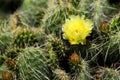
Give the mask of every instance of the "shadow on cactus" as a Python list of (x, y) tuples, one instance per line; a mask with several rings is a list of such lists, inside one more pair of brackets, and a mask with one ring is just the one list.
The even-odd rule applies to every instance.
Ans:
[[(119, 46), (120, 42), (120, 38), (119, 34), (120, 36), (119, 27), (120, 25), (119, 24), (120, 20), (119, 22), (120, 17), (119, 19), (119, 14), (117, 14), (112, 20), (110, 24), (106, 26), (106, 23), (103, 23), (105, 24), (101, 26), (104, 27), (104, 31), (102, 30), (101, 34), (93, 40), (91, 47), (92, 45), (95, 47), (93, 48), (94, 52), (92, 53), (96, 52), (97, 54), (96, 60), (97, 59), (99, 60), (97, 61), (99, 65), (104, 66), (109, 66), (109, 67), (113, 64), (120, 61), (119, 56), (120, 58), (120, 54), (118, 53), (120, 53), (119, 49), (120, 45)], [(97, 43), (97, 44), (94, 42), (97, 41)], [(94, 43), (95, 43), (94, 46), (93, 43)], [(99, 42), (100, 40), (100, 43), (98, 43)]]
[(23, 50), (19, 48), (14, 48), (12, 49), (11, 49), (6, 52), (6, 56), (9, 58), (13, 59), (17, 59), (18, 55), (19, 57), (20, 52), (24, 51)]
[(95, 42), (93, 39), (94, 42), (92, 42), (91, 46), (88, 51), (90, 52), (88, 53), (92, 55), (90, 56), (94, 56), (91, 58), (91, 62), (95, 62), (95, 64), (102, 66), (106, 66), (110, 67), (112, 64), (120, 61), (119, 56), (120, 58), (119, 50), (120, 44), (119, 46), (120, 43), (119, 32), (118, 32), (114, 35), (109, 34), (109, 36), (104, 37), (104, 35), (100, 36), (102, 37), (100, 38), (104, 40), (97, 39), (100, 40), (100, 43), (93, 43)]
[(6, 57), (5, 59), (5, 56), (0, 55), (0, 65), (2, 65), (5, 61)]
[(68, 60), (67, 61), (69, 54), (68, 56), (66, 52), (68, 51), (63, 42), (61, 42), (63, 41), (58, 38), (54, 36), (50, 35), (48, 36), (49, 40), (48, 38), (48, 43), (47, 47), (49, 55), (50, 60), (50, 64), (52, 68), (56, 68), (60, 67), (66, 70), (67, 71), (69, 71), (69, 67)]
[(104, 52), (102, 53), (104, 56), (104, 62), (110, 64), (108, 65), (115, 63), (116, 62), (120, 62), (120, 53), (119, 55), (120, 52), (120, 48), (119, 50), (120, 46), (119, 43), (120, 45), (120, 35), (119, 37), (120, 33), (120, 32), (118, 32), (114, 35), (111, 35), (110, 39), (111, 40), (107, 42), (109, 43), (105, 43), (107, 44), (103, 46), (103, 48)]

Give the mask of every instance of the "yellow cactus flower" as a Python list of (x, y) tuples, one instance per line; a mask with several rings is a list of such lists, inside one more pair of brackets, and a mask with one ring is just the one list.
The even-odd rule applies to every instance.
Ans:
[(80, 17), (81, 16), (76, 16), (72, 15), (71, 17), (70, 15), (70, 18), (66, 20), (65, 24), (63, 24), (63, 28), (62, 29), (64, 33), (63, 36), (65, 39), (69, 39), (68, 40), (72, 45), (82, 43), (80, 44), (85, 44), (86, 40), (86, 37), (90, 35), (88, 34), (90, 34), (93, 27), (92, 25), (94, 24), (90, 21), (92, 20), (86, 19), (84, 19), (84, 16)]

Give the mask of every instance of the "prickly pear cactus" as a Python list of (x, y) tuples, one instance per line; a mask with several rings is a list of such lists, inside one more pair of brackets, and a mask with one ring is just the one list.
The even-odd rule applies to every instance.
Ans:
[(54, 78), (53, 80), (70, 80), (70, 76), (68, 76), (68, 74), (63, 70), (59, 69), (55, 69), (53, 72), (55, 77)]
[(52, 75), (51, 71), (50, 71), (48, 66), (47, 64), (48, 58), (47, 60), (47, 55), (42, 49), (38, 48), (27, 48), (29, 49), (25, 49), (25, 51), (19, 55), (18, 60), (19, 69), (20, 77), (21, 80), (51, 80), (50, 78)]
[[(0, 19), (0, 79), (7, 80), (11, 79), (18, 80), (112, 80), (120, 80), (119, 74), (120, 58), (120, 27), (120, 13), (117, 13), (119, 9), (114, 9), (115, 7), (109, 5), (108, 0), (37, 0), (24, 0), (23, 5), (22, 5), (20, 10), (17, 10), (14, 14), (10, 16), (10, 19), (4, 19), (4, 21)], [(114, 17), (112, 16), (116, 13), (118, 14)], [(5, 9), (3, 6), (0, 11)], [(12, 0), (8, 1), (12, 3)], [(115, 66), (113, 70), (113, 66)], [(16, 10), (16, 8), (13, 9)]]
[(110, 27), (111, 31), (117, 32), (116, 31), (118, 32), (120, 29), (120, 13), (119, 13), (114, 17), (113, 18), (111, 22)]
[(50, 67), (58, 68), (59, 67), (66, 68), (68, 67), (64, 67), (68, 65), (67, 61), (69, 61), (67, 59), (68, 55), (66, 54), (67, 50), (67, 48), (65, 47), (63, 42), (61, 42), (63, 41), (58, 38), (54, 36), (50, 35), (48, 38), (50, 39), (48, 39), (48, 43), (49, 45), (47, 47), (49, 51), (48, 51), (50, 59), (50, 65), (53, 65)]
[(49, 42), (51, 43), (51, 48), (52, 46), (53, 50), (57, 56), (57, 57), (61, 58), (65, 56), (66, 55), (65, 52), (66, 48), (63, 43), (62, 40), (61, 40), (58, 38), (54, 36), (49, 35), (51, 36), (47, 37), (49, 38)]
[(120, 80), (119, 72), (118, 71), (111, 68), (104, 68), (103, 70), (102, 79), (105, 80)]
[(91, 6), (92, 12), (90, 12), (92, 16), (91, 16), (94, 23), (95, 28), (98, 32), (99, 31), (99, 27), (101, 22), (104, 21), (108, 21), (109, 20), (109, 16), (106, 15), (110, 14), (107, 12), (110, 11), (111, 8), (110, 7), (107, 0), (99, 1), (101, 0), (93, 0), (91, 4)]
[[(27, 29), (23, 29), (25, 30), (18, 32), (18, 33), (14, 38), (14, 43), (13, 43), (15, 47), (23, 48), (31, 46), (38, 46), (40, 42), (41, 43), (44, 42), (45, 36), (44, 38), (44, 34), (40, 33), (35, 30), (35, 31)], [(38, 31), (39, 31), (39, 30), (38, 29)]]
[(120, 32), (116, 32), (116, 34), (110, 36), (110, 39), (104, 43), (104, 45), (102, 47), (102, 51), (101, 52), (103, 59), (104, 64), (111, 66), (113, 63), (118, 62), (119, 62), (119, 58), (120, 56), (119, 52), (120, 54), (119, 50), (120, 38), (119, 34), (120, 36)]
[[(35, 16), (34, 19), (34, 26), (39, 27), (37, 26), (42, 26), (43, 22), (42, 20), (45, 14), (45, 10), (46, 11), (44, 8), (40, 8), (34, 15)], [(32, 21), (33, 21), (33, 20), (32, 19)]]
[(24, 48), (26, 46), (34, 45), (35, 38), (34, 40), (35, 36), (36, 35), (32, 32), (28, 30), (25, 30), (23, 31), (16, 36), (14, 41), (14, 45), (17, 47), (18, 46), (19, 47), (23, 47)]
[(90, 74), (89, 70), (88, 63), (82, 59), (81, 58), (75, 51), (74, 54), (73, 52), (69, 59), (69, 63), (70, 63), (73, 74), (72, 72), (72, 78), (70, 79), (75, 80), (81, 80), (79, 79), (84, 80), (89, 80), (90, 78)]
[(60, 0), (56, 1), (52, 0), (53, 1), (48, 1), (48, 6), (49, 6), (48, 10), (47, 10), (45, 15), (43, 19), (43, 22), (44, 26), (42, 27), (45, 27), (45, 30), (47, 34), (51, 33), (55, 33), (57, 37), (58, 35), (60, 38), (61, 34), (61, 27), (62, 25), (60, 24), (64, 23), (66, 18), (68, 18), (69, 15), (75, 14), (79, 13), (72, 7), (72, 3), (64, 1), (63, 0), (59, 1)]
[(12, 37), (11, 39), (10, 35), (2, 34), (0, 34), (0, 54), (4, 54), (7, 49), (9, 49), (11, 43)]

